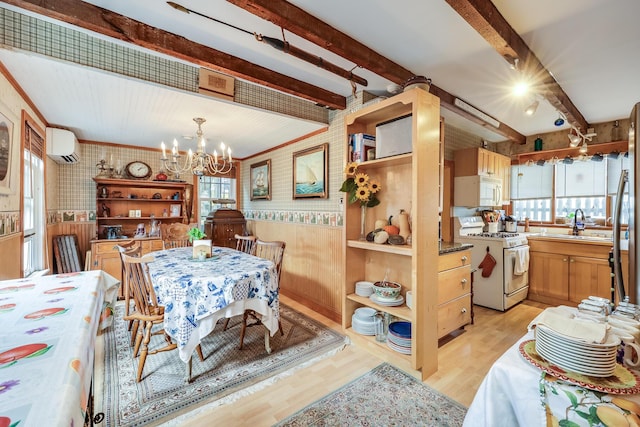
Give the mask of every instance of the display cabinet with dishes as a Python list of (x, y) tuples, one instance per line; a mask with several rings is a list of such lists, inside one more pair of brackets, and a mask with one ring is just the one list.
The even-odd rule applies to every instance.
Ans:
[[(438, 257), (439, 253), (438, 225), (440, 198), (439, 190), (441, 149), (440, 142), (440, 100), (421, 88), (414, 88), (361, 109), (346, 116), (346, 141), (354, 142), (354, 134), (375, 135), (375, 154), (370, 151), (372, 147), (359, 147), (352, 144), (345, 150), (346, 178), (342, 189), (346, 194), (344, 206), (344, 234), (345, 254), (342, 314), (343, 328), (350, 337), (376, 353), (381, 352), (412, 369), (422, 371), (422, 377), (426, 378), (437, 370)], [(364, 307), (386, 315), (388, 326), (399, 321), (391, 343), (361, 331), (371, 332), (377, 321), (358, 317), (357, 310)], [(354, 149), (367, 149), (367, 156), (357, 156), (358, 164), (351, 163)], [(412, 309), (406, 305), (407, 292), (412, 296)], [(355, 166), (357, 170), (353, 175), (354, 184), (348, 180)], [(410, 232), (404, 223), (405, 218), (410, 224)], [(367, 189), (352, 187), (359, 183)], [(376, 201), (372, 202), (371, 192), (375, 194)], [(401, 226), (406, 236), (400, 235)]]
[[(192, 193), (186, 191), (187, 187), (192, 185), (182, 182), (151, 181), (99, 178), (93, 178), (96, 183), (96, 231), (99, 239), (109, 239), (143, 237), (160, 237), (150, 235), (151, 231), (158, 229), (153, 227), (153, 223), (159, 221), (166, 223), (177, 222), (188, 223), (191, 212), (187, 212), (192, 204), (184, 195)], [(143, 223), (144, 231), (138, 226)]]

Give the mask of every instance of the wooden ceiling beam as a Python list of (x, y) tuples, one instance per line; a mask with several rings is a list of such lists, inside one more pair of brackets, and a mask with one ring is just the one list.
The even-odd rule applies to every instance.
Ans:
[(585, 131), (589, 126), (585, 118), (561, 87), (552, 74), (529, 48), (525, 42), (500, 13), (493, 3), (489, 0), (446, 0), (449, 5), (497, 51), (512, 66), (516, 58), (518, 62), (518, 69), (533, 79), (537, 91), (555, 108), (564, 114), (570, 123)]
[[(361, 43), (294, 5), (284, 0), (226, 0), (229, 2), (260, 17), (352, 62), (357, 65), (368, 70), (397, 84), (401, 84), (416, 74), (383, 56)], [(430, 92), (440, 98), (442, 106), (510, 140), (520, 144), (526, 144), (526, 137), (503, 123), (496, 127), (479, 119), (466, 111), (454, 105), (455, 96), (432, 84)]]
[(346, 108), (346, 97), (274, 71), (212, 48), (191, 41), (183, 37), (151, 26), (80, 0), (7, 0), (3, 2), (29, 11), (61, 21), (110, 37), (121, 40), (214, 70), (314, 102), (323, 106), (342, 110)]

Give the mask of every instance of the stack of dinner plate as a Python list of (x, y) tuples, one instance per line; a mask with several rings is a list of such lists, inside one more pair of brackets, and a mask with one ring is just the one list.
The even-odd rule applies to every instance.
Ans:
[(372, 308), (366, 307), (357, 308), (352, 316), (352, 329), (357, 333), (364, 335), (376, 335), (376, 327), (382, 323), (382, 319), (376, 316), (376, 310)]
[(620, 338), (613, 334), (607, 334), (607, 340), (602, 344), (586, 342), (566, 335), (540, 324), (535, 327), (535, 348), (537, 353), (548, 361), (565, 370), (596, 377), (607, 377), (613, 375), (616, 364), (616, 356)]
[(398, 295), (398, 297), (394, 298), (383, 298), (378, 296), (374, 293), (369, 296), (370, 300), (382, 306), (398, 306), (403, 304), (404, 302), (404, 298), (402, 295)]
[(387, 336), (387, 346), (400, 353), (409, 355), (411, 352), (412, 343), (411, 336), (411, 323), (404, 321), (397, 321), (389, 324), (389, 328)]
[(358, 281), (355, 285), (355, 293), (360, 296), (366, 297), (370, 297), (373, 293), (374, 292), (373, 288), (373, 284), (372, 282), (364, 281)]

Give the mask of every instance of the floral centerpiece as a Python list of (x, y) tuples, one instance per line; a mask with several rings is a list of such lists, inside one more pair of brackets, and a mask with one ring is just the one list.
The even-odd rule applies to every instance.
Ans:
[(346, 165), (345, 172), (346, 178), (339, 190), (348, 194), (348, 199), (349, 203), (359, 202), (361, 207), (360, 239), (365, 240), (365, 216), (367, 207), (376, 207), (381, 201), (377, 198), (377, 194), (381, 189), (380, 184), (375, 180), (370, 178), (368, 174), (363, 172), (358, 172), (358, 163), (352, 162)]
[(196, 259), (203, 260), (211, 256), (212, 252), (212, 241), (204, 238), (207, 237), (205, 233), (197, 227), (192, 227), (188, 232), (189, 240), (193, 245), (193, 258)]

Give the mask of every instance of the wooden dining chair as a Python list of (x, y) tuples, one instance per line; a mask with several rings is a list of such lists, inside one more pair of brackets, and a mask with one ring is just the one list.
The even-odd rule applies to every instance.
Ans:
[(163, 248), (166, 249), (191, 246), (192, 244), (189, 239), (188, 233), (191, 227), (189, 225), (181, 223), (171, 223), (169, 224), (161, 224), (161, 236), (163, 243)]
[(236, 244), (236, 250), (241, 251), (248, 254), (255, 255), (255, 247), (256, 237), (251, 235), (249, 236), (235, 234)]
[[(284, 252), (286, 245), (285, 241), (265, 241), (258, 239), (256, 239), (254, 252), (256, 256), (272, 261), (275, 265), (276, 269), (278, 287), (279, 289)], [(240, 342), (239, 349), (243, 349), (243, 342), (247, 327), (254, 326), (262, 324), (259, 315), (253, 310), (244, 310), (240, 335)], [(284, 334), (281, 322), (279, 324), (279, 330), (282, 336)], [(248, 323), (249, 319), (250, 318), (254, 319), (254, 323)]]
[[(161, 352), (172, 350), (178, 348), (164, 330), (156, 332), (164, 335), (167, 345), (159, 349), (149, 351), (148, 346), (151, 338), (153, 325), (162, 324), (164, 320), (164, 306), (159, 305), (149, 276), (148, 265), (154, 258), (148, 255), (141, 258), (121, 254), (128, 283), (131, 291), (135, 309), (123, 319), (138, 321), (140, 325), (136, 335), (133, 356), (140, 357), (137, 372), (137, 382), (141, 381), (143, 371), (147, 356)], [(205, 359), (199, 344), (196, 349), (201, 361)]]
[[(131, 310), (132, 292), (129, 285), (127, 275), (125, 272), (123, 255), (134, 257), (140, 257), (142, 254), (142, 246), (137, 244), (136, 240), (129, 240), (131, 241), (123, 242), (113, 247), (118, 250), (121, 260), (121, 284), (123, 292), (125, 304), (125, 310), (124, 317), (129, 316)], [(129, 320), (128, 330), (131, 331), (131, 337), (130, 344), (133, 345), (139, 324), (138, 321)]]
[[(235, 234), (236, 244), (236, 250), (243, 252), (248, 254), (255, 255), (255, 247), (256, 237), (251, 235), (247, 236), (243, 235)], [(223, 326), (223, 330), (227, 329), (230, 319), (231, 318), (226, 318)]]

